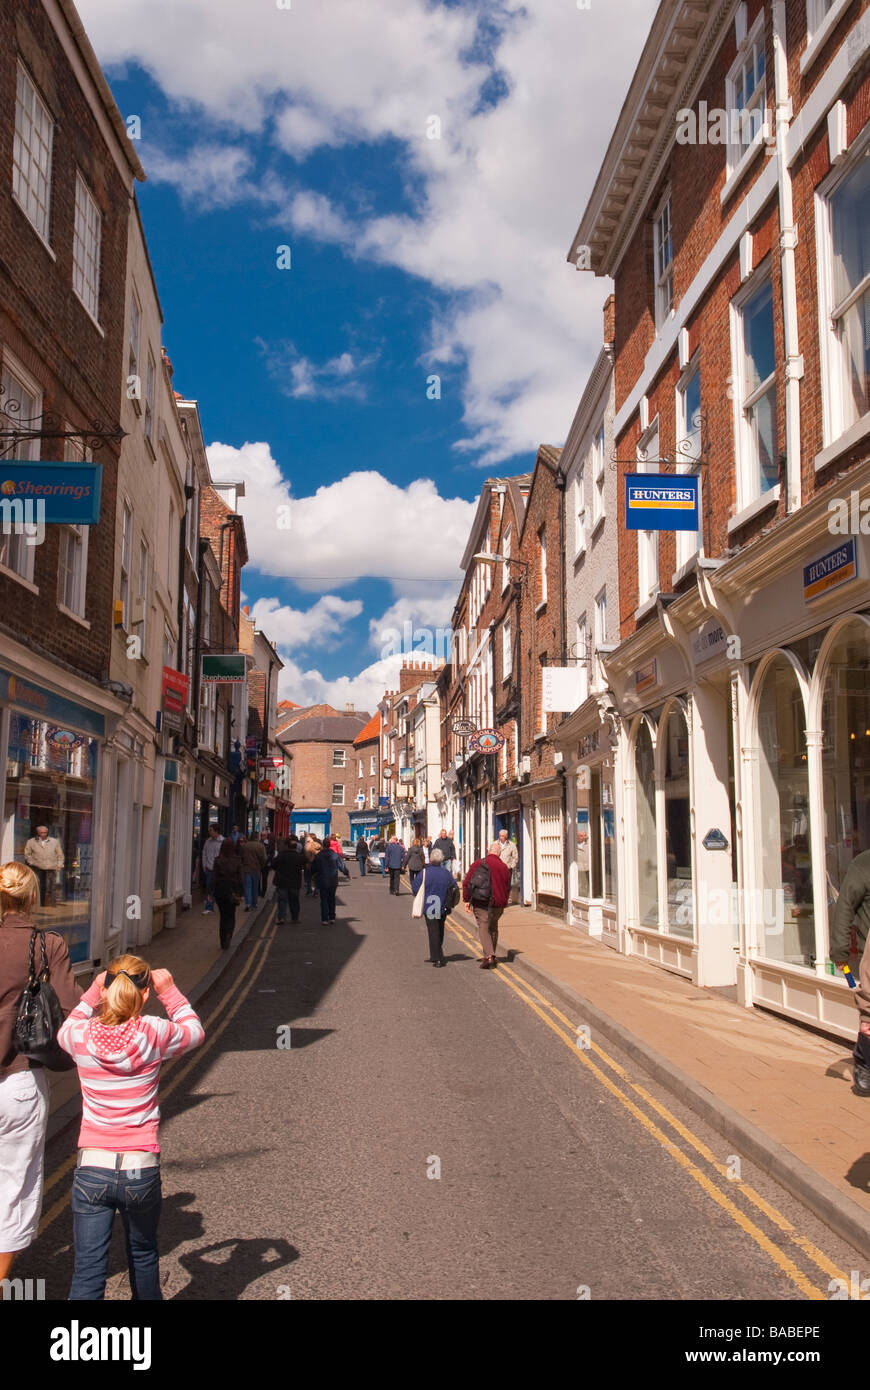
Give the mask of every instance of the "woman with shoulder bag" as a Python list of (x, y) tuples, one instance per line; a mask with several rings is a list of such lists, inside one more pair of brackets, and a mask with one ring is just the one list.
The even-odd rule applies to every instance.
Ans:
[(432, 851), (430, 860), (418, 876), (417, 889), (412, 915), (425, 917), (430, 953), (428, 960), (433, 966), (442, 967), (446, 964), (443, 952), (444, 933), (447, 916), (454, 905), (459, 895), (458, 887), (451, 873), (443, 866), (443, 853), (437, 849)]
[[(199, 1018), (166, 969), (151, 970), (146, 961), (129, 953), (116, 959), (95, 980), (58, 1032), (58, 1040), (78, 1066), (83, 1101), (78, 1159), (71, 1196), (75, 1260), (70, 1301), (104, 1300), (114, 1212), (119, 1211), (124, 1225), (131, 1292), (135, 1301), (161, 1301), (157, 1231), (162, 1201), (160, 1166), (158, 1086), (161, 1063), (201, 1044), (205, 1033)], [(141, 1014), (153, 986), (169, 1018)]]
[(236, 845), (229, 836), (223, 841), (215, 862), (214, 875), (214, 898), (219, 910), (220, 945), (223, 950), (228, 950), (235, 927), (235, 919), (236, 909), (241, 900), (244, 888), (241, 853)]
[[(57, 933), (40, 931), (31, 915), (39, 902), (39, 885), (31, 868), (11, 861), (0, 866), (0, 1281), (8, 1276), (15, 1254), (29, 1246), (35, 1237), (41, 1212), (44, 1144), (48, 1117), (48, 1077), (45, 1069), (14, 1050), (13, 1037), (21, 997), (30, 976), (31, 936), (38, 931), (52, 987), (65, 1017), (75, 1008), (82, 994), (74, 979), (65, 940)], [(41, 952), (35, 959), (41, 965)]]

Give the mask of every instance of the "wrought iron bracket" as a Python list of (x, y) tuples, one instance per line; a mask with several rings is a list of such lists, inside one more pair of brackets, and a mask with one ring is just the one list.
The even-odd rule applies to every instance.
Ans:
[(631, 458), (619, 457), (615, 449), (610, 456), (609, 467), (616, 472), (621, 467), (628, 471), (636, 471), (638, 464), (657, 463), (661, 472), (675, 471), (678, 465), (705, 471), (709, 465), (711, 447), (707, 410), (703, 409), (694, 416), (696, 429), (693, 434), (677, 442), (673, 454), (659, 454), (654, 458), (650, 457), (648, 450), (637, 448)]
[(88, 451), (92, 452), (110, 444), (120, 444), (127, 432), (118, 427), (110, 428), (98, 419), (88, 425), (77, 429), (64, 428), (65, 422), (61, 416), (52, 412), (43, 412), (39, 417), (23, 418), (19, 416), (19, 401), (5, 398), (6, 390), (0, 382), (0, 458), (13, 458), (21, 445), (35, 441), (76, 441), (83, 456)]

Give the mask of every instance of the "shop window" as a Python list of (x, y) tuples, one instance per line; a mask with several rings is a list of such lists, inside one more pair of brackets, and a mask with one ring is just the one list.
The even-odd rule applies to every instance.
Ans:
[(65, 934), (73, 962), (87, 959), (90, 953), (89, 915), (93, 876), (93, 812), (97, 758), (97, 741), (68, 729), (12, 711), (10, 715), (2, 843), (4, 859), (25, 862), (25, 846), (37, 834), (37, 827), (45, 825), (50, 838), (57, 841), (63, 861), (56, 869), (46, 870), (41, 885), (44, 900), (36, 915), (39, 924)]
[(838, 895), (846, 871), (855, 855), (870, 850), (870, 626), (856, 618), (843, 629), (831, 651), (826, 665), (822, 715), (823, 750), (822, 754), (827, 886), (829, 899)]
[(664, 781), (667, 878), (668, 929), (675, 934), (693, 938), (693, 923), (689, 773), (689, 745), (687, 723), (682, 710), (674, 709), (668, 716), (665, 734), (665, 758)]
[(575, 861), (577, 874), (577, 896), (584, 899), (590, 897), (591, 879), (590, 865), (591, 857), (590, 834), (590, 771), (587, 766), (578, 770), (576, 785), (577, 796)]
[(656, 794), (654, 749), (648, 724), (642, 719), (638, 730), (635, 748), (635, 812), (638, 896), (638, 919), (640, 924), (657, 928), (659, 924), (656, 821)]
[(756, 792), (756, 838), (760, 860), (761, 899), (754, 914), (759, 921), (762, 952), (767, 958), (798, 966), (812, 966), (815, 954), (814, 906), (810, 849), (809, 794), (804, 705), (795, 670), (785, 656), (779, 655), (766, 670), (757, 707), (759, 753)]

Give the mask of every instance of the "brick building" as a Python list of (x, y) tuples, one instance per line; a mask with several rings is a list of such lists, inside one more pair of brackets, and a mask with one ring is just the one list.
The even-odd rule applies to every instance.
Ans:
[(320, 715), (299, 719), (279, 732), (277, 740), (291, 764), (291, 782), (294, 807), (291, 818), (292, 830), (297, 834), (309, 831), (320, 837), (328, 831), (342, 839), (350, 838), (349, 812), (353, 808), (359, 781), (354, 741), (369, 721), (368, 713), (352, 713)]
[(376, 711), (354, 740), (354, 756), (357, 776), (357, 786), (353, 798), (354, 809), (349, 811), (350, 838), (355, 841), (361, 837), (370, 842), (389, 826), (391, 812), (380, 804), (381, 768), (380, 755), (380, 712)]
[(72, 3), (25, 0), (0, 10), (0, 418), (0, 458), (33, 470), (31, 484), (45, 463), (101, 464), (101, 496), (97, 522), (54, 523), (48, 513), (42, 540), (4, 495), (0, 547), (0, 604), (3, 653), (0, 668), (0, 737), (4, 783), (3, 858), (19, 860), (36, 824), (46, 824), (65, 854), (44, 913), (67, 937), (71, 958), (78, 964), (102, 958), (112, 906), (107, 897), (114, 830), (104, 749), (127, 705), (129, 687), (110, 684), (113, 566), (122, 385), (126, 366), (125, 283), (128, 229), (134, 181), (145, 176)]
[(870, 545), (859, 521), (870, 490), (870, 341), (868, 337), (870, 189), (870, 13), (862, 0), (792, 0), (782, 3), (662, 0), (570, 254), (615, 280), (614, 435), (621, 487), (625, 472), (700, 476), (701, 507), (697, 531), (621, 531), (619, 549), (620, 642), (604, 663), (622, 716), (619, 753), (624, 769), (618, 840), (625, 948), (710, 985), (737, 984), (740, 998), (847, 1035), (855, 1028), (847, 988), (828, 963), (828, 912), (852, 856), (870, 847), (865, 745), (870, 724)]

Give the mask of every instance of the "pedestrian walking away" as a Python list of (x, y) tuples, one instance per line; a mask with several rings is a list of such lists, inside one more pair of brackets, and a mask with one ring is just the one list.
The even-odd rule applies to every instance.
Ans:
[(405, 859), (405, 847), (396, 836), (391, 836), (384, 853), (384, 860), (385, 866), (389, 873), (390, 885), (390, 893), (396, 896), (400, 895), (400, 878)]
[(442, 855), (443, 865), (448, 871), (453, 872), (453, 862), (456, 857), (456, 852), (455, 845), (446, 828), (442, 828), (438, 837), (433, 843), (432, 850), (438, 850)]
[(316, 890), (313, 885), (313, 861), (321, 847), (321, 843), (314, 836), (308, 835), (305, 841), (305, 865), (303, 873), (306, 895), (316, 895)]
[(214, 913), (214, 867), (223, 839), (215, 825), (210, 825), (208, 833), (208, 837), (203, 847), (201, 855), (204, 879), (205, 896), (204, 913)]
[(300, 914), (300, 890), (306, 861), (296, 836), (292, 834), (283, 844), (276, 855), (273, 863), (277, 900), (277, 923), (281, 924), (287, 921), (288, 909), (291, 922), (298, 922)]
[(222, 949), (228, 949), (234, 931), (236, 909), (242, 898), (243, 890), (243, 880), (241, 854), (233, 839), (229, 837), (222, 842), (215, 864), (214, 877), (214, 895), (220, 916), (219, 921), (220, 943)]
[[(16, 1254), (28, 1247), (36, 1236), (42, 1205), (44, 1144), (48, 1118), (49, 1087), (47, 1070), (16, 1052), (12, 1038), (20, 997), (29, 979), (30, 941), (37, 928), (32, 916), (39, 902), (39, 887), (35, 872), (25, 865), (9, 862), (0, 866), (0, 1280), (6, 1280)], [(65, 1017), (77, 1006), (82, 993), (75, 982), (65, 940), (59, 933), (44, 931), (42, 935), (51, 983)]]
[(25, 863), (33, 870), (38, 880), (41, 906), (54, 906), (56, 874), (64, 867), (65, 861), (63, 851), (59, 841), (48, 834), (48, 828), (44, 825), (38, 825), (35, 836), (26, 842), (24, 850)]
[(267, 831), (259, 838), (267, 858), (261, 872), (260, 883), (260, 896), (265, 899), (267, 895), (269, 876), (273, 866), (273, 862), (277, 847), (275, 838), (271, 831)]
[(312, 877), (320, 893), (321, 911), (321, 924), (327, 924), (336, 921), (336, 895), (339, 873), (349, 878), (349, 872), (344, 862), (343, 855), (335, 852), (328, 844), (324, 844), (314, 859), (312, 869)]
[(359, 867), (361, 876), (365, 878), (367, 871), (367, 863), (369, 856), (369, 849), (368, 844), (364, 837), (360, 837), (356, 844), (355, 852)]
[(870, 850), (855, 856), (846, 872), (832, 916), (830, 930), (830, 959), (841, 968), (849, 964), (852, 929), (854, 925), (860, 960), (858, 975), (858, 986), (852, 996), (859, 1012), (859, 1028), (853, 1052), (853, 1080), (855, 1092), (870, 1098), (870, 954), (867, 944), (870, 933)]
[(438, 968), (445, 965), (443, 950), (444, 931), (447, 915), (458, 899), (459, 893), (458, 887), (451, 873), (444, 866), (441, 850), (433, 849), (429, 862), (418, 877), (418, 892), (421, 885), (423, 892), (423, 915), (426, 922), (429, 945), (429, 962)]
[(418, 838), (414, 838), (405, 855), (402, 867), (407, 871), (412, 881), (412, 888), (416, 891), (414, 887), (414, 879), (422, 870), (426, 862), (422, 841)]
[(483, 957), (480, 963), (481, 968), (487, 969), (494, 968), (497, 962), (498, 924), (509, 899), (511, 876), (510, 870), (500, 857), (501, 846), (499, 840), (490, 844), (486, 857), (473, 862), (464, 878), (462, 892), (466, 908), (475, 918), (483, 951)]
[[(82, 1119), (72, 1191), (74, 1270), (69, 1297), (71, 1301), (104, 1300), (112, 1229), (116, 1212), (120, 1212), (124, 1228), (131, 1291), (134, 1301), (161, 1301), (157, 1233), (162, 1201), (158, 1131), (160, 1113), (157, 1101), (160, 1066), (165, 1060), (198, 1046), (204, 1038), (203, 1025), (167, 970), (151, 970), (145, 960), (129, 953), (113, 961), (97, 977), (61, 1027), (57, 1040), (76, 1062), (82, 1091)], [(141, 1015), (153, 986), (169, 1018)]]
[(266, 865), (266, 851), (255, 831), (251, 836), (240, 843), (241, 865), (244, 883), (244, 893), (247, 911), (254, 910), (257, 906), (262, 872)]

